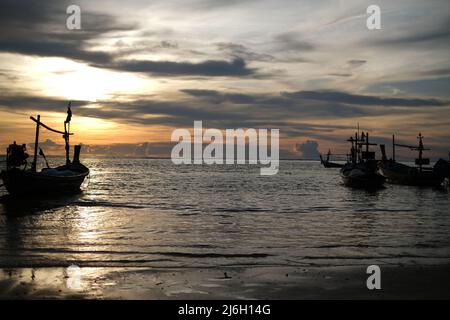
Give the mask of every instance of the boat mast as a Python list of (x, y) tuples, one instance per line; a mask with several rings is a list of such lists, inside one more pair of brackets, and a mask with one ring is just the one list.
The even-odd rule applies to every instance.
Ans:
[(395, 163), (395, 156), (396, 158), (395, 151), (395, 136), (393, 133), (392, 138), (392, 159)]
[(419, 145), (417, 146), (406, 145), (400, 144), (396, 144), (394, 140), (394, 146), (396, 146), (408, 148), (411, 150), (418, 151), (419, 153), (419, 157), (415, 159), (415, 164), (419, 167), (419, 171), (422, 171), (423, 167), (423, 165), (427, 165), (431, 162), (429, 158), (423, 158), (423, 151), (427, 150), (431, 150), (427, 148), (424, 148), (423, 141), (423, 137), (420, 132), (417, 138), (418, 140), (419, 138)]
[(347, 141), (351, 143), (351, 145), (350, 154), (347, 154), (347, 158), (351, 163), (355, 163), (355, 150), (353, 136), (350, 136), (350, 137)]
[(366, 151), (368, 154), (369, 150), (369, 132), (366, 132)]
[(424, 147), (423, 144), (423, 137), (420, 132), (418, 137), (417, 137), (419, 140), (419, 145), (418, 149), (419, 153), (419, 171), (422, 171), (422, 167), (423, 163), (422, 159)]
[(66, 155), (66, 165), (69, 165), (70, 163), (69, 152), (70, 147), (69, 143), (70, 129), (70, 123), (72, 115), (71, 108), (71, 102), (69, 102), (68, 107), (67, 113), (67, 117), (64, 123), (64, 135)]
[(34, 152), (34, 157), (31, 170), (35, 172), (36, 172), (37, 168), (37, 163), (38, 147), (39, 137), (40, 119), (40, 115), (37, 115), (37, 120), (35, 137)]
[(40, 115), (37, 115), (37, 119), (31, 116), (29, 117), (32, 121), (36, 122), (36, 132), (34, 150), (34, 157), (31, 170), (35, 172), (37, 171), (37, 158), (38, 154), (39, 134), (40, 125), (41, 126), (50, 131), (60, 134), (62, 134), (65, 141), (66, 153), (66, 165), (70, 164), (69, 153), (69, 137), (74, 134), (70, 132), (70, 123), (72, 115), (70, 108), (70, 102), (68, 108), (66, 121), (64, 123), (64, 132), (57, 130), (51, 128), (46, 125), (40, 121)]

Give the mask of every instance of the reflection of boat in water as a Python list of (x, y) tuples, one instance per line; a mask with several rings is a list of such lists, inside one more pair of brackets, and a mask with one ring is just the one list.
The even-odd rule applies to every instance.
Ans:
[(27, 196), (24, 202), (22, 197), (13, 196), (9, 194), (0, 195), (0, 215), (2, 214), (6, 216), (22, 216), (38, 214), (45, 212), (53, 212), (61, 209), (70, 211), (75, 210), (76, 207), (69, 207), (70, 205), (80, 203), (80, 199), (82, 195), (81, 191), (76, 193), (64, 194), (37, 194), (34, 196)]
[[(377, 162), (375, 159), (375, 152), (369, 151), (369, 146), (377, 145), (369, 142), (369, 134), (363, 132), (359, 138), (359, 133), (355, 133), (355, 138), (352, 137), (348, 140), (351, 144), (351, 150), (348, 161), (340, 171), (341, 176), (346, 186), (361, 188), (374, 188), (381, 187), (385, 181), (385, 178), (378, 173)], [(365, 145), (365, 151), (362, 150)]]
[(331, 154), (331, 150), (329, 150), (327, 154), (326, 160), (324, 160), (321, 154), (319, 155), (321, 163), (325, 168), (341, 168), (345, 165), (340, 163), (332, 162), (330, 160)]
[[(80, 187), (84, 180), (89, 174), (89, 169), (80, 163), (79, 159), (81, 148), (80, 144), (74, 147), (74, 156), (71, 162), (69, 158), (69, 137), (73, 134), (69, 132), (72, 113), (69, 105), (67, 118), (64, 124), (64, 132), (52, 129), (41, 122), (39, 114), (36, 118), (30, 117), (36, 124), (36, 133), (34, 149), (34, 157), (29, 170), (27, 160), (28, 156), (25, 145), (17, 145), (15, 142), (8, 147), (6, 160), (7, 166), (6, 170), (1, 172), (1, 177), (8, 192), (12, 195), (21, 195), (32, 196), (38, 194), (44, 194), (48, 195), (66, 193), (72, 193), (80, 191)], [(41, 126), (53, 132), (62, 134), (65, 141), (66, 155), (66, 164), (55, 168), (50, 168), (43, 152), (41, 148), (39, 153), (46, 161), (48, 167), (38, 172), (37, 169), (37, 162), (39, 138), (39, 131)]]
[[(448, 161), (441, 159), (432, 167), (425, 167), (430, 164), (430, 158), (423, 158), (423, 151), (430, 150), (425, 148), (423, 144), (423, 137), (419, 132), (419, 142), (418, 146), (414, 146), (398, 144), (395, 143), (395, 136), (393, 136), (392, 159), (387, 160), (384, 144), (380, 146), (383, 155), (382, 160), (379, 164), (379, 168), (381, 172), (387, 179), (389, 183), (406, 185), (423, 186), (437, 186), (441, 185), (446, 177), (448, 178), (450, 165)], [(395, 160), (395, 147), (404, 147), (419, 152), (419, 156), (415, 160), (415, 166), (410, 166), (400, 163)]]

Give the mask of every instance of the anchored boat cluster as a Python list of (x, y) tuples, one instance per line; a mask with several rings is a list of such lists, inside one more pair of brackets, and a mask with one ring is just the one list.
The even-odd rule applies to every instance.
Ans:
[[(429, 158), (423, 157), (423, 152), (430, 149), (425, 148), (423, 142), (423, 136), (419, 133), (417, 146), (398, 144), (395, 141), (395, 136), (392, 137), (392, 158), (388, 159), (386, 155), (386, 149), (384, 144), (380, 145), (382, 157), (379, 161), (375, 157), (375, 152), (370, 150), (370, 147), (378, 145), (369, 141), (369, 133), (362, 132), (360, 135), (359, 130), (354, 135), (347, 140), (351, 145), (350, 152), (347, 156), (347, 164), (342, 164), (329, 161), (331, 152), (329, 151), (325, 160), (321, 157), (321, 162), (324, 167), (329, 168), (337, 167), (341, 168), (340, 174), (346, 186), (362, 188), (372, 188), (381, 187), (385, 182), (396, 184), (418, 186), (428, 186), (437, 187), (442, 185), (444, 181), (450, 179), (450, 160), (439, 159), (431, 168)], [(407, 165), (396, 161), (395, 153), (396, 147), (403, 147), (411, 150), (418, 151), (418, 158), (415, 159), (415, 166)]]

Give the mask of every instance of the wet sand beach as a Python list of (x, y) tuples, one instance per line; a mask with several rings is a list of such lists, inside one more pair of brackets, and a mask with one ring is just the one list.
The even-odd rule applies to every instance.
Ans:
[(81, 268), (79, 287), (69, 289), (68, 284), (71, 280), (65, 268), (40, 268), (34, 269), (26, 268), (4, 269), (0, 270), (0, 299), (7, 299), (450, 299), (450, 265), (432, 266), (387, 266), (381, 266), (381, 290), (368, 290), (366, 286), (366, 266), (297, 268), (289, 267), (261, 267), (211, 268), (203, 269), (195, 268), (173, 269), (133, 268)]

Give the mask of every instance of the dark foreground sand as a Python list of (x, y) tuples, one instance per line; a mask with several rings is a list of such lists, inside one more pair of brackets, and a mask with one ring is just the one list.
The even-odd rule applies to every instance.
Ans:
[[(68, 276), (65, 268), (28, 268), (0, 269), (0, 298), (5, 299), (415, 299), (419, 298), (450, 299), (450, 265), (430, 266), (404, 266), (380, 265), (382, 271), (381, 282), (382, 290), (368, 290), (366, 286), (366, 266), (297, 268), (291, 267), (245, 267), (197, 269), (111, 268), (81, 268), (79, 287), (73, 288), (73, 278)], [(66, 285), (72, 283), (72, 289)]]

